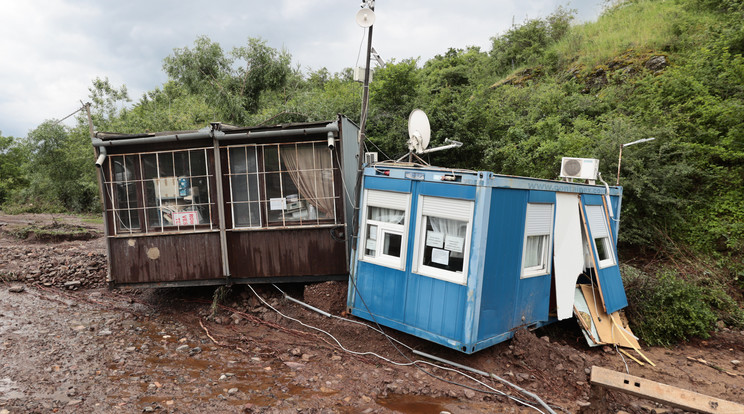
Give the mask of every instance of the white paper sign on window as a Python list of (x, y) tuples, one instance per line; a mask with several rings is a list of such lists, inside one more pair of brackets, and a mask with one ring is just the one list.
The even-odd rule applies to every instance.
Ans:
[(376, 240), (377, 238), (377, 226), (369, 226), (368, 237), (368, 238), (372, 240)]
[(444, 243), (444, 248), (449, 251), (460, 253), (463, 251), (464, 243), (464, 238), (450, 235), (446, 235)]
[(270, 210), (285, 210), (286, 208), (286, 199), (284, 198), (271, 198), (270, 201)]
[(173, 212), (172, 217), (174, 225), (181, 226), (187, 226), (199, 224), (198, 221), (198, 216), (197, 212), (193, 211), (186, 212)]
[(449, 263), (449, 256), (450, 252), (447, 250), (439, 249), (436, 248), (432, 249), (432, 262), (447, 266)]
[(426, 246), (437, 248), (442, 248), (444, 243), (444, 234), (440, 232), (431, 231), (427, 231)]
[(367, 239), (366, 242), (366, 249), (368, 250), (375, 251), (376, 249), (376, 240), (371, 239)]

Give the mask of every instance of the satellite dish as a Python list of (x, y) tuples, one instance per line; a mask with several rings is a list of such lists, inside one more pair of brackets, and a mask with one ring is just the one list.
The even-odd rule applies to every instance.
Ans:
[(409, 141), (409, 150), (421, 153), (428, 147), (431, 134), (430, 124), (427, 115), (421, 109), (415, 109), (410, 114), (408, 123)]
[(376, 17), (374, 11), (368, 8), (363, 8), (358, 11), (356, 15), (356, 22), (362, 27), (367, 28), (373, 25)]

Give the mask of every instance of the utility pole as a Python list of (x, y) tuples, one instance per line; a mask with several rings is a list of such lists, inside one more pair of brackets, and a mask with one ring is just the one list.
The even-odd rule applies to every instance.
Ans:
[[(370, 62), (371, 64), (372, 46), (373, 25), (368, 26), (368, 35), (367, 50), (365, 62), (365, 74), (363, 86), (363, 91), (362, 106), (360, 124), (360, 148), (366, 138), (366, 126), (369, 98)], [(374, 12), (374, 0), (367, 0), (366, 3), (371, 11)], [(361, 166), (361, 161), (359, 165)]]
[[(357, 177), (354, 195), (354, 216), (352, 232), (353, 239), (352, 243), (355, 242), (358, 232), (359, 203), (361, 192), (362, 169), (364, 157), (364, 145), (366, 138), (366, 127), (369, 99), (369, 91), (370, 69), (372, 46), (373, 24), (369, 24), (368, 31), (367, 51), (365, 59), (366, 64), (363, 88), (362, 104), (360, 122), (360, 129), (358, 141), (358, 150), (357, 154), (358, 160)], [(374, 0), (365, 0), (364, 4), (374, 13)]]

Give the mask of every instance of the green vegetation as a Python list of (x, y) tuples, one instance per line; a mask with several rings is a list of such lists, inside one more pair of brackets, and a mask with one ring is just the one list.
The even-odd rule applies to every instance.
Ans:
[(672, 268), (661, 269), (653, 276), (629, 266), (623, 266), (623, 272), (629, 303), (626, 313), (631, 321), (634, 332), (650, 345), (659, 345), (668, 346), (695, 336), (708, 339), (710, 331), (716, 329), (716, 320), (736, 328), (744, 328), (744, 312), (726, 291), (726, 287), (714, 279), (709, 274), (702, 277), (686, 274)]
[(88, 240), (101, 235), (96, 231), (77, 226), (56, 222), (47, 226), (40, 226), (33, 224), (17, 228), (8, 232), (19, 239), (31, 239), (41, 241), (51, 241)]
[[(740, 0), (626, 0), (612, 4), (596, 22), (572, 25), (573, 12), (560, 8), (544, 19), (529, 20), (492, 39), (492, 50), (450, 49), (425, 62), (409, 58), (377, 69), (370, 89), (369, 148), (393, 158), (406, 152), (407, 116), (414, 107), (424, 109), (432, 124), (432, 147), (449, 138), (465, 143), (461, 149), (433, 154), (427, 159), (433, 164), (555, 179), (563, 156), (598, 158), (604, 179), (614, 184), (620, 144), (654, 136), (657, 140), (625, 149), (621, 177), (624, 193), (620, 246), (638, 258), (654, 256), (658, 268), (649, 270), (648, 283), (628, 285), (631, 301), (662, 304), (689, 319), (689, 325), (672, 325), (667, 332), (648, 323), (669, 323), (654, 315), (652, 307), (637, 307), (630, 319), (649, 343), (665, 343), (709, 332), (717, 319), (738, 327), (742, 319), (734, 300), (741, 300), (744, 283), (744, 41), (744, 2)], [(272, 49), (259, 39), (248, 39), (246, 44), (227, 53), (218, 44), (203, 36), (190, 47), (176, 48), (163, 62), (169, 80), (131, 105), (126, 88), (113, 86), (107, 79), (95, 79), (91, 88), (92, 120), (98, 131), (137, 132), (203, 128), (213, 119), (245, 126), (330, 119), (341, 113), (359, 120), (361, 86), (351, 80), (351, 69), (333, 74), (323, 68), (306, 74), (295, 68), (289, 52)], [(48, 121), (22, 139), (0, 136), (0, 202), (6, 211), (94, 211), (100, 208), (86, 118), (81, 116), (77, 127), (67, 128)], [(683, 302), (681, 310), (667, 306), (669, 297)], [(683, 268), (668, 266), (682, 260), (694, 263)]]
[(661, 345), (668, 346), (680, 340), (685, 340), (693, 335), (708, 339), (710, 331), (715, 327), (716, 316), (709, 304), (705, 302), (705, 293), (701, 287), (682, 278), (676, 272), (667, 270), (662, 272), (656, 277), (644, 277), (636, 280), (628, 285), (628, 291), (636, 295), (630, 301), (634, 306), (629, 309), (628, 316), (634, 321), (633, 325), (634, 332), (650, 345)]
[(217, 314), (219, 307), (224, 304), (230, 295), (231, 289), (229, 286), (218, 286), (213, 293), (212, 302), (210, 308), (210, 316), (213, 317)]

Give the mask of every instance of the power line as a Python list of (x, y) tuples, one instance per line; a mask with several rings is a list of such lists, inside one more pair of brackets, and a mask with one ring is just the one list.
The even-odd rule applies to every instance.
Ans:
[(55, 122), (54, 125), (57, 125), (67, 119), (84, 109), (85, 109), (86, 105), (85, 104), (75, 111), (71, 113), (65, 117)]

